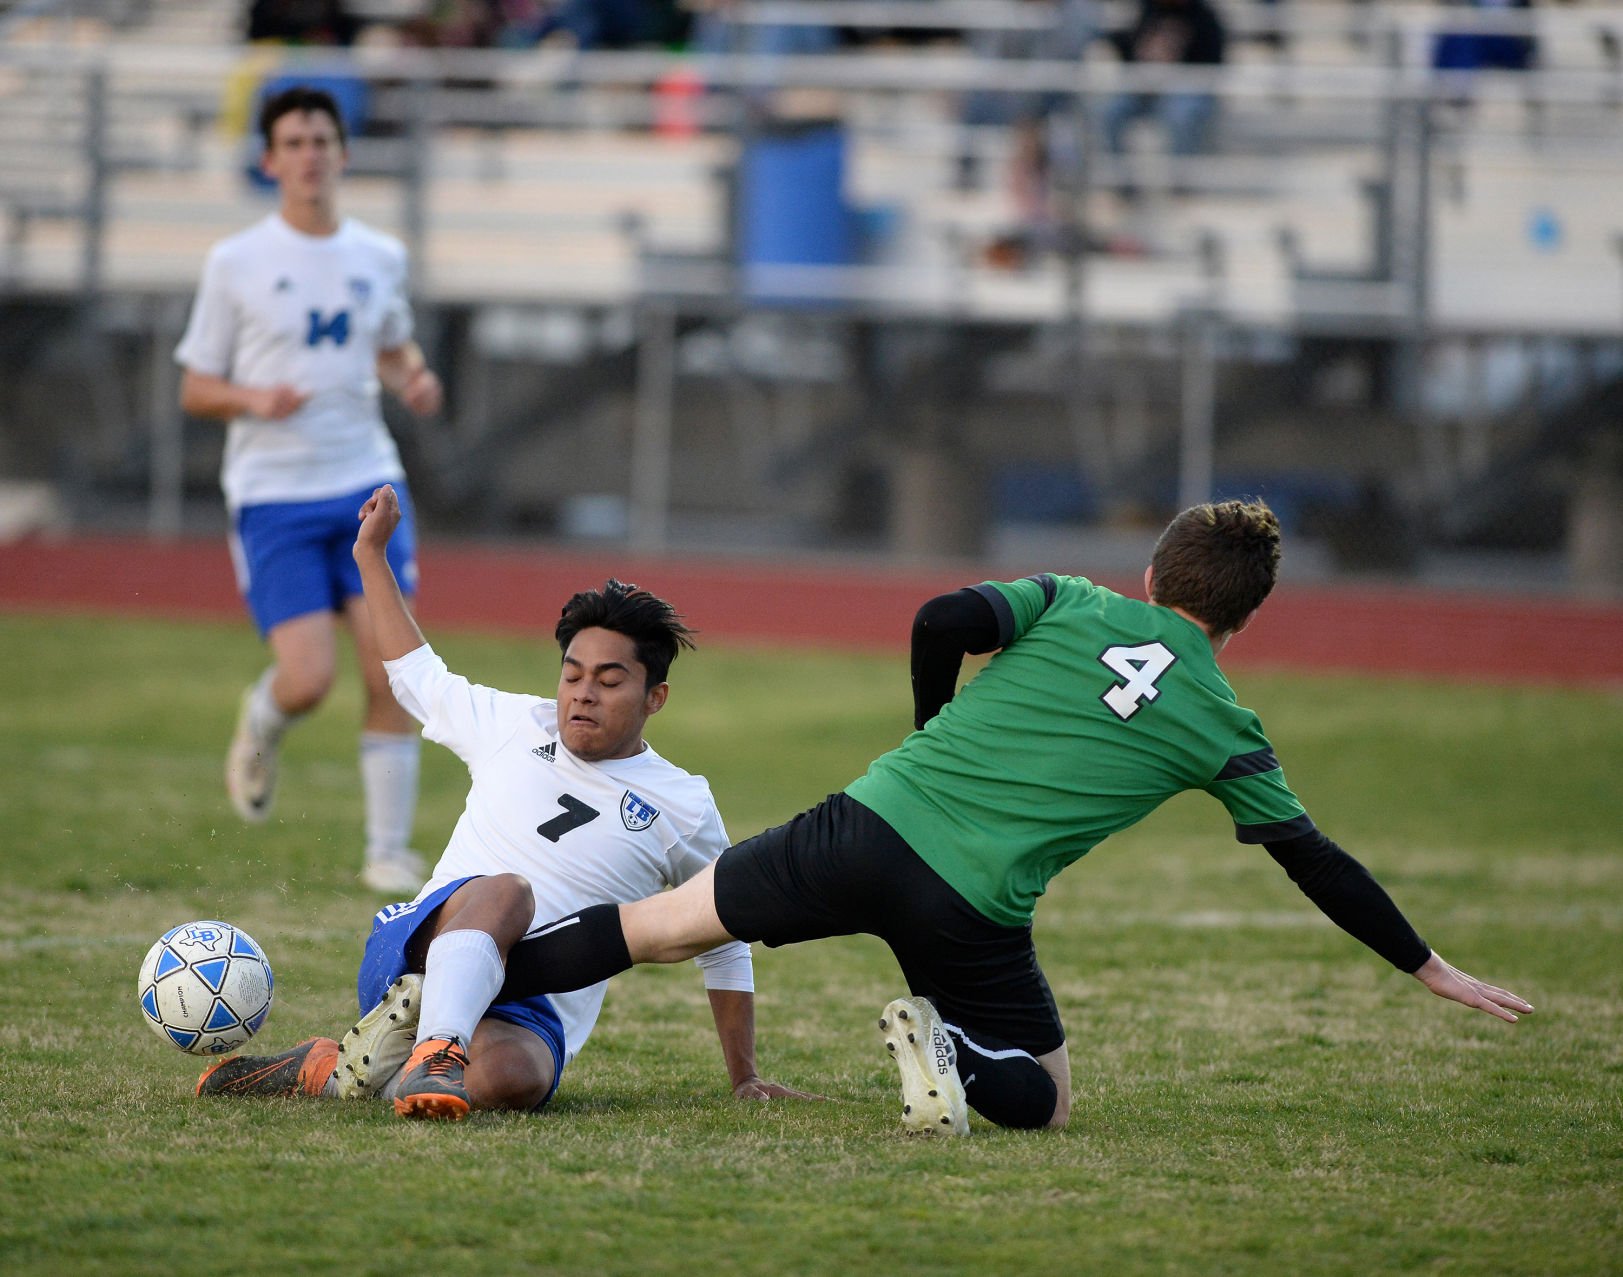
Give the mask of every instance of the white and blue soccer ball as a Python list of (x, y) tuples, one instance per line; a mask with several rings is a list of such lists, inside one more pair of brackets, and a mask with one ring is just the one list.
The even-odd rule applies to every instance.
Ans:
[(171, 928), (151, 947), (140, 968), (137, 993), (143, 1019), (157, 1036), (181, 1050), (197, 1055), (217, 1055), (237, 1049), (260, 1029), (270, 1013), (273, 997), (273, 972), (263, 950), (244, 930), (227, 923), (205, 919)]

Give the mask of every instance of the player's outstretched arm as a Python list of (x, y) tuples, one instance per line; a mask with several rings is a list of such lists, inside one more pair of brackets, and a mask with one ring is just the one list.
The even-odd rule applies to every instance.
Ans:
[(827, 1097), (799, 1091), (761, 1078), (756, 1069), (754, 1046), (754, 994), (746, 991), (710, 989), (709, 999), (735, 1098), (761, 1101), (780, 1098), (821, 1100)]
[(426, 640), (407, 608), (386, 556), (387, 545), (401, 519), (398, 497), (390, 484), (377, 488), (359, 510), (360, 526), (352, 553), (359, 569), (368, 612), (381, 658), (386, 661), (398, 659), (424, 645)]
[(1390, 897), (1363, 865), (1316, 828), (1290, 839), (1265, 842), (1266, 850), (1288, 873), (1301, 890), (1336, 924), (1403, 971), (1411, 973), (1436, 994), (1511, 1022), (1517, 1021), (1517, 1012), (1532, 1013), (1532, 1006), (1508, 991), (1475, 979), (1450, 965), (1424, 943)]
[(1454, 967), (1434, 951), (1423, 965), (1413, 973), (1429, 990), (1438, 996), (1464, 1004), (1509, 1022), (1517, 1022), (1519, 1013), (1525, 1014), (1534, 1012), (1533, 1006), (1509, 991), (1486, 983)]

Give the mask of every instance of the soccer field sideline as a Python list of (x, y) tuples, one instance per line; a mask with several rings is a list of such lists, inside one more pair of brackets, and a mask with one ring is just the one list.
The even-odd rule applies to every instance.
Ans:
[[(734, 560), (703, 556), (664, 557), (435, 541), (420, 551), (424, 587), (419, 606), (426, 627), (526, 634), (549, 634), (560, 602), (584, 586), (613, 576), (635, 581), (673, 600), (704, 636), (731, 641), (789, 643), (838, 648), (900, 649), (906, 644), (914, 611), (929, 596), (999, 574), (973, 564), (907, 568)], [(1232, 668), (1399, 674), (1497, 682), (1623, 687), (1623, 605), (1551, 597), (1501, 596), (1392, 585), (1292, 586), (1287, 577), (1267, 604), (1261, 620), (1224, 654)], [(0, 545), (0, 609), (93, 611), (202, 619), (240, 618), (242, 613), (224, 543), (214, 538), (71, 537)], [(1124, 593), (1140, 593), (1137, 581), (1106, 578), (1100, 582)], [(1058, 570), (1054, 564), (1032, 564), (1030, 570)]]

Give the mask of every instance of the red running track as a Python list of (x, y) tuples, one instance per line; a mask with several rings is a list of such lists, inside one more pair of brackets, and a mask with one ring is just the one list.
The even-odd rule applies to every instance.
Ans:
[[(660, 558), (438, 542), (422, 551), (424, 625), (549, 636), (561, 604), (575, 591), (613, 575), (637, 582), (672, 600), (707, 638), (865, 648), (904, 649), (913, 613), (924, 598), (984, 578), (971, 567), (912, 570), (772, 564), (696, 557)], [(1623, 606), (1406, 588), (1294, 586), (1286, 582), (1274, 592), (1257, 623), (1224, 653), (1226, 667), (1374, 672), (1457, 679), (1623, 687)], [(0, 546), (0, 608), (208, 618), (243, 617), (223, 540), (98, 537), (27, 541)], [(1105, 580), (1111, 587), (1136, 594), (1136, 581)]]

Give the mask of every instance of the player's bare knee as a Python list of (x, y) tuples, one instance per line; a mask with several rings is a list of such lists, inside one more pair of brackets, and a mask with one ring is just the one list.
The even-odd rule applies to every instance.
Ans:
[(532, 1035), (507, 1023), (488, 1019), (480, 1023), (470, 1050), (465, 1082), (471, 1103), (477, 1108), (530, 1111), (544, 1099), (553, 1085), (555, 1069), (550, 1053)]
[(283, 668), (279, 670), (275, 686), (275, 697), (279, 707), (286, 715), (306, 714), (318, 707), (331, 691), (335, 680), (335, 670), (319, 668)]
[(500, 1050), (480, 1061), (471, 1061), (465, 1080), (471, 1104), (478, 1109), (528, 1111), (534, 1109), (546, 1096), (553, 1082), (550, 1070), (542, 1069), (513, 1051)]
[(515, 873), (501, 873), (485, 880), (490, 883), (502, 910), (505, 929), (511, 932), (515, 943), (529, 927), (534, 918), (535, 904), (533, 888), (528, 879)]

